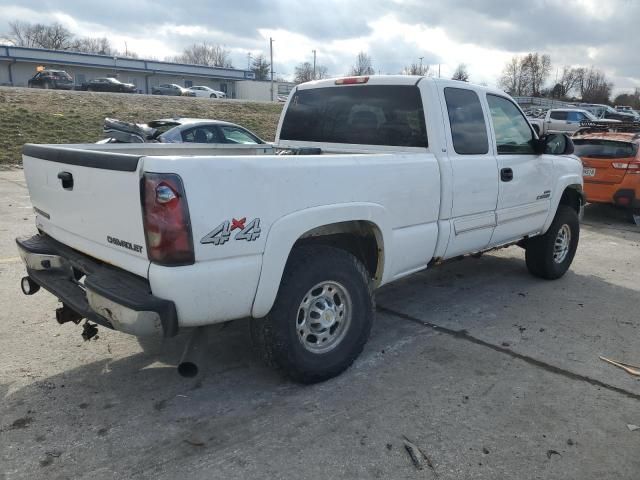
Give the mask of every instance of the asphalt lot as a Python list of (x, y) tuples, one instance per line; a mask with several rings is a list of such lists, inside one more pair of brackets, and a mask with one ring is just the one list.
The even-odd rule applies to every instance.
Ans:
[[(377, 298), (379, 312), (370, 342), (354, 366), (338, 378), (309, 388), (293, 384), (259, 363), (251, 351), (246, 323), (240, 321), (220, 331), (212, 341), (210, 361), (200, 379), (182, 380), (174, 370), (185, 338), (141, 348), (134, 337), (101, 329), (97, 339), (83, 343), (78, 326), (57, 324), (54, 319), (55, 299), (45, 292), (25, 298), (17, 285), (23, 273), (12, 238), (35, 231), (22, 171), (0, 171), (0, 403), (0, 479), (115, 478), (192, 479), (232, 478), (539, 479), (637, 479), (640, 471), (640, 430), (630, 431), (627, 424), (640, 425), (640, 380), (598, 359), (599, 354), (640, 366), (640, 228), (627, 223), (619, 211), (599, 206), (588, 206), (578, 253), (571, 271), (555, 283), (535, 279), (526, 272), (523, 252), (515, 247), (473, 259), (450, 263), (383, 288)], [(407, 439), (423, 452), (417, 469), (404, 446)]]

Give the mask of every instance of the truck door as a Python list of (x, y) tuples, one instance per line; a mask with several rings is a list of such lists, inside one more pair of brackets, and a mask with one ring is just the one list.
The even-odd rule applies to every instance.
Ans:
[(517, 240), (526, 235), (540, 232), (546, 220), (550, 207), (550, 199), (552, 195), (553, 177), (553, 157), (549, 155), (539, 155), (535, 153), (533, 145), (534, 133), (520, 110), (509, 98), (487, 93), (487, 101), (490, 112), (493, 137), (492, 141), (496, 156), (499, 170), (499, 197), (496, 215), (497, 224), (490, 245), (498, 245)]
[(444, 258), (448, 258), (467, 253), (483, 250), (489, 243), (496, 223), (495, 216), (498, 194), (498, 173), (496, 157), (489, 147), (488, 118), (477, 93), (471, 89), (446, 87), (439, 93), (446, 110), (445, 115), (445, 128), (447, 139), (447, 151), (451, 167), (452, 183), (451, 233)]
[(568, 119), (568, 111), (563, 111), (551, 110), (548, 114), (546, 121), (546, 132), (565, 132), (569, 130)]

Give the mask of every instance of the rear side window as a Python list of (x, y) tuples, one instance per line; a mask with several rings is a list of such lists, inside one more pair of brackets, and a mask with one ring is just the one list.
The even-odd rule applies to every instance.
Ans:
[(568, 112), (564, 111), (552, 111), (550, 114), (550, 118), (554, 120), (567, 120), (568, 116)]
[(445, 88), (444, 91), (447, 107), (454, 149), (456, 153), (464, 155), (479, 154), (484, 154), (488, 153), (488, 138), (485, 120), (479, 98), (475, 92), (471, 90), (458, 88)]
[(627, 142), (605, 140), (589, 139), (574, 139), (574, 154), (580, 157), (601, 158), (626, 158), (635, 157), (638, 150), (638, 145), (633, 143)]
[(300, 90), (295, 93), (291, 100), (284, 118), (279, 139), (286, 140), (351, 144), (414, 147), (427, 147), (428, 145), (423, 106), (418, 86), (356, 85)]

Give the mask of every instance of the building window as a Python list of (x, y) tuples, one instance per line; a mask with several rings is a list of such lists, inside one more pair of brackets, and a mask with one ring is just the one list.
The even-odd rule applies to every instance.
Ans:
[(185, 80), (184, 83), (185, 88), (189, 88), (193, 86), (193, 81), (191, 80)]
[(224, 92), (226, 94), (228, 93), (227, 86), (227, 84), (225, 83), (221, 83), (220, 86), (220, 91)]
[(81, 85), (85, 83), (86, 83), (86, 76), (87, 75), (78, 73), (78, 74), (75, 75), (76, 85)]

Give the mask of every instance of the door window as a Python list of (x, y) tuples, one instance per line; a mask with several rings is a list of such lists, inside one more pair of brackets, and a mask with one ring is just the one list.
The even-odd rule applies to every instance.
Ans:
[(564, 111), (552, 111), (550, 114), (550, 119), (566, 121), (568, 117), (568, 112)]
[(473, 90), (458, 88), (445, 88), (444, 90), (452, 136), (453, 146), (456, 153), (463, 155), (484, 154), (488, 153), (488, 138), (485, 120), (481, 104), (477, 94)]
[(240, 128), (227, 126), (220, 127), (225, 140), (225, 143), (250, 144), (260, 143), (258, 139), (252, 135)]
[(580, 112), (574, 111), (570, 111), (572, 112), (567, 112), (567, 120), (570, 121), (575, 122), (579, 122), (583, 120), (585, 120), (585, 115)]
[(222, 143), (219, 134), (217, 130), (214, 126), (200, 126), (192, 128), (183, 131), (181, 135), (183, 142), (192, 143)]
[(518, 108), (509, 100), (503, 97), (492, 95), (487, 95), (487, 99), (490, 111), (496, 139), (497, 154), (535, 154), (533, 143), (534, 136), (528, 122)]

